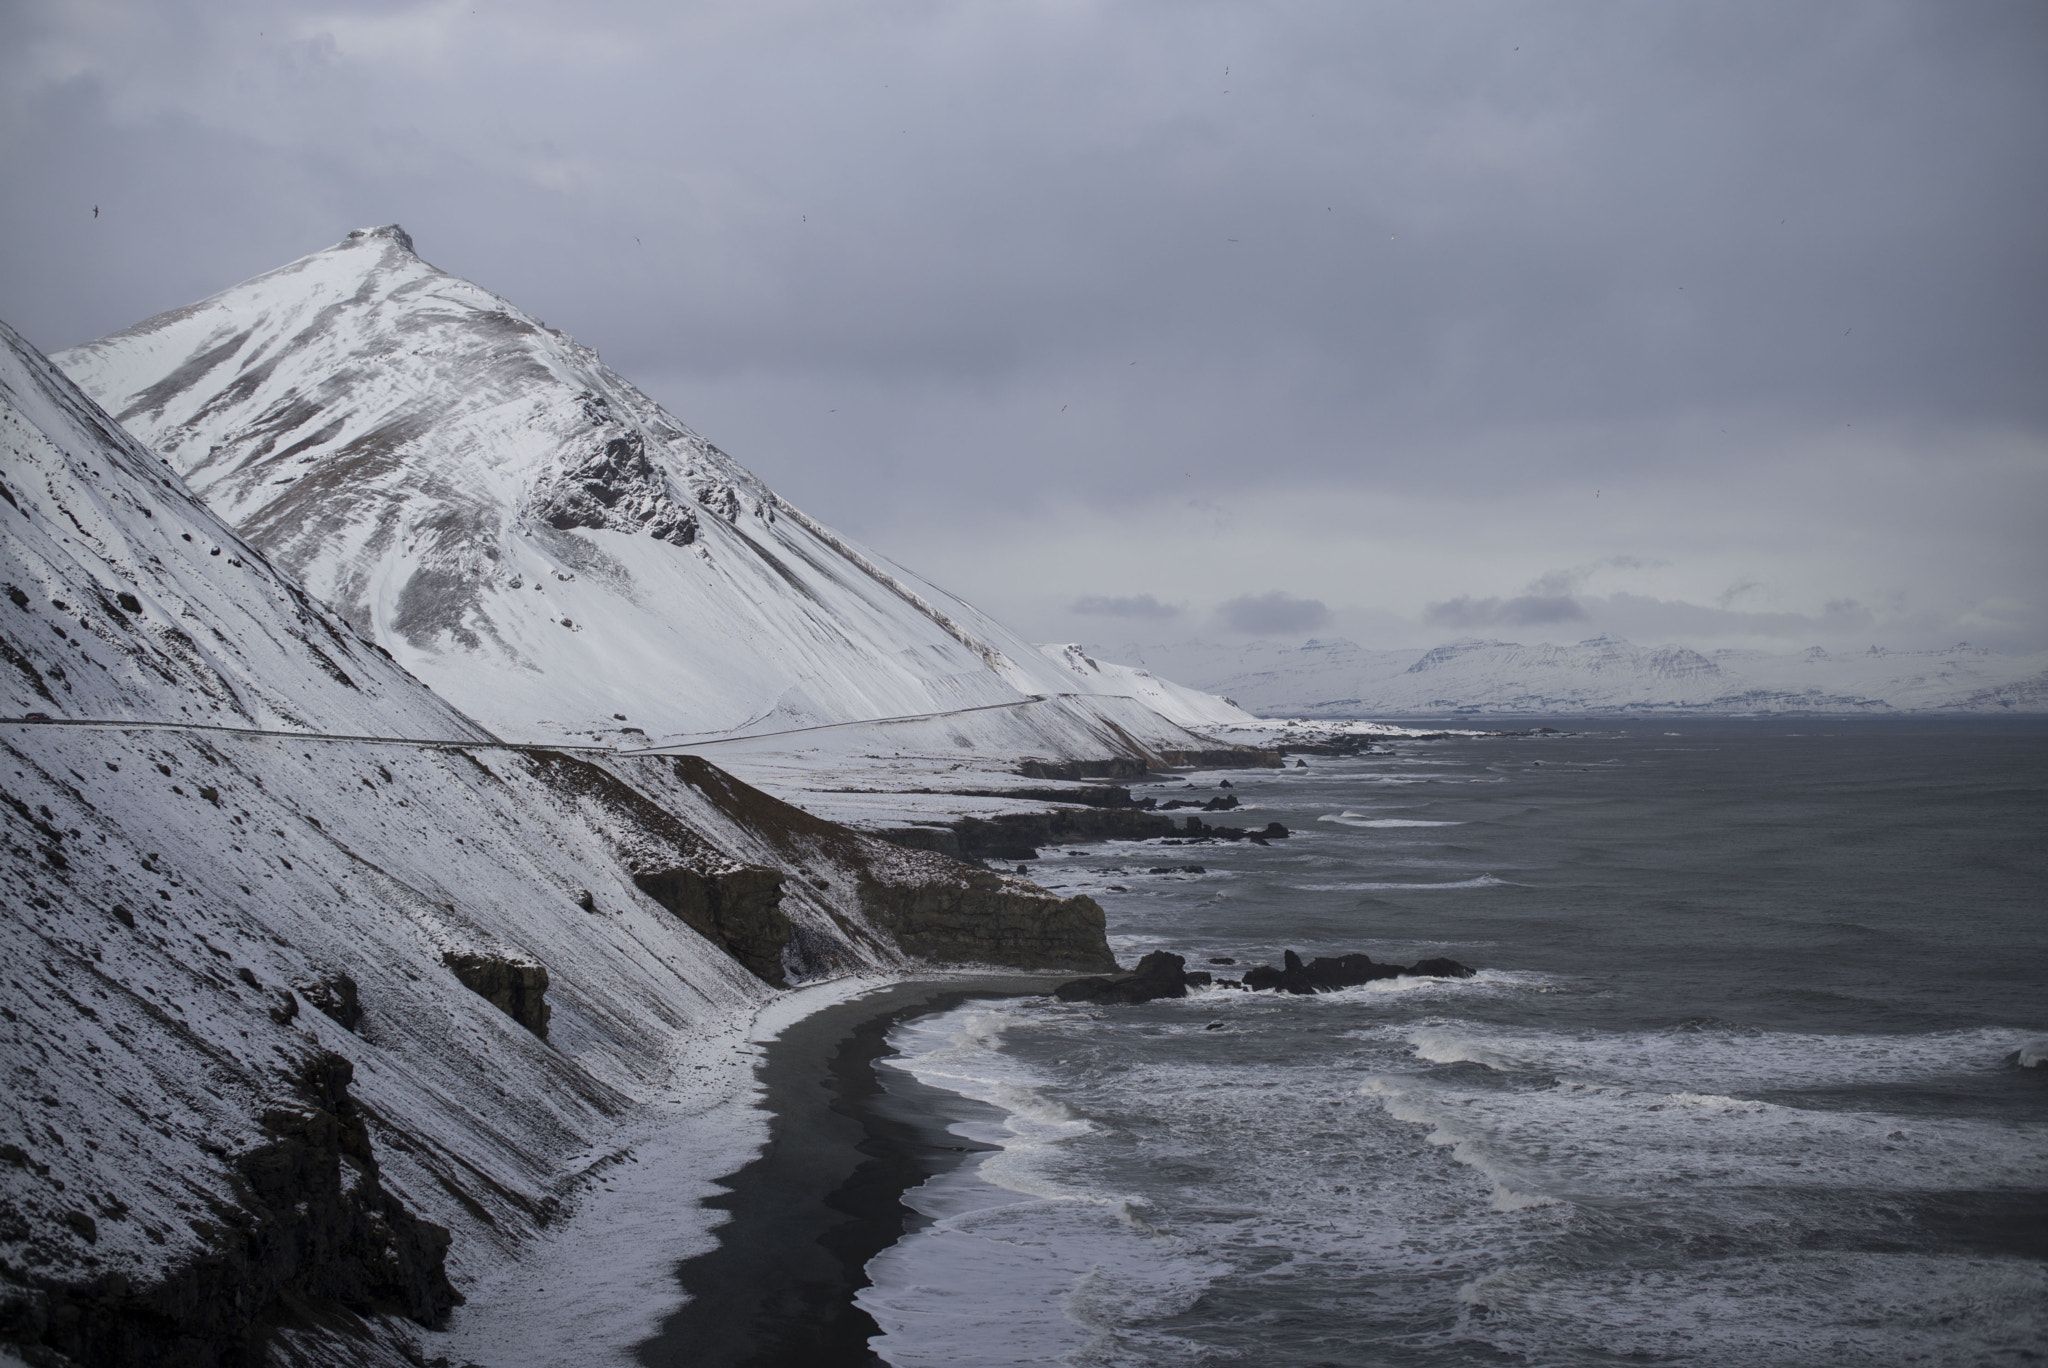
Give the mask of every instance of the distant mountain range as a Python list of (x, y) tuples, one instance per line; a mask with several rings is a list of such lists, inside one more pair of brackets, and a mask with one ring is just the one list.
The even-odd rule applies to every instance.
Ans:
[(1137, 664), (1227, 698), (1258, 714), (1310, 717), (1425, 717), (1464, 714), (1551, 715), (1640, 711), (1720, 714), (1938, 712), (2048, 712), (2048, 653), (2014, 657), (1964, 645), (1938, 651), (1871, 651), (1834, 655), (1816, 647), (1796, 654), (1743, 650), (1697, 651), (1674, 645), (1646, 647), (1606, 636), (1564, 646), (1464, 639), (1425, 650), (1369, 649), (1347, 640), (1311, 640), (1299, 646), (1263, 641), (1238, 646), (1196, 641), (1174, 645), (1089, 646), (1091, 655)]

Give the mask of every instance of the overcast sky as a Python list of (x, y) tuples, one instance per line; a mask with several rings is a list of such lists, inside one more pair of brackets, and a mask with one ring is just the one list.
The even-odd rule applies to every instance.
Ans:
[(1468, 636), (1570, 642), (1604, 631), (1652, 644), (2048, 646), (2048, 4), (2010, 3), (1084, 3), (678, 3), (11, 0), (0, 11), (0, 313), (48, 350), (90, 339), (333, 243), (352, 227), (401, 221), (425, 257), (566, 329), (805, 509), (1042, 639), (1156, 642), (1321, 635), (1397, 647)]

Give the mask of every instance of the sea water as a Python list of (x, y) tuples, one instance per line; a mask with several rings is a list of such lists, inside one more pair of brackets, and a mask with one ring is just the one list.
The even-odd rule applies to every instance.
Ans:
[(1163, 797), (1239, 796), (1234, 826), (1281, 821), (1295, 834), (1269, 846), (1124, 844), (1045, 852), (1033, 871), (1047, 886), (1101, 900), (1121, 958), (1166, 948), (1222, 975), (1281, 955), (1361, 951), (1396, 963), (1443, 954), (1481, 969), (1471, 980), (1398, 979), (1309, 998), (1211, 989), (1139, 1006), (1062, 1005), (1046, 997), (975, 1003), (898, 1026), (892, 1067), (962, 1099), (954, 1130), (1000, 1149), (906, 1194), (919, 1226), (872, 1262), (860, 1301), (885, 1331), (872, 1347), (898, 1368), (1003, 1364), (1991, 1364), (2039, 1361), (2048, 1346), (2048, 1070), (2017, 1065), (2048, 1036), (2048, 726), (2022, 721), (1630, 721), (1557, 723), (1567, 734), (1394, 743), (1394, 756), (1309, 760), (1307, 768), (1201, 775), (1142, 790)]

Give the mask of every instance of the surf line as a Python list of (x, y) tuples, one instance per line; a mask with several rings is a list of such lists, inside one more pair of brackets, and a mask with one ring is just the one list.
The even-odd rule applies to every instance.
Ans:
[(1072, 974), (910, 981), (823, 1009), (794, 1023), (767, 1044), (759, 1070), (763, 1106), (771, 1112), (768, 1144), (757, 1159), (719, 1181), (729, 1191), (705, 1205), (732, 1214), (713, 1250), (683, 1262), (676, 1273), (689, 1300), (635, 1351), (645, 1368), (870, 1368), (883, 1362), (868, 1346), (881, 1327), (854, 1300), (869, 1283), (865, 1265), (923, 1221), (900, 1200), (905, 1191), (994, 1149), (950, 1131), (952, 1121), (1001, 1117), (1000, 1109), (919, 1082), (893, 1069), (885, 1087), (876, 1065), (894, 1051), (887, 1038), (897, 1023), (971, 1001), (1043, 994)]

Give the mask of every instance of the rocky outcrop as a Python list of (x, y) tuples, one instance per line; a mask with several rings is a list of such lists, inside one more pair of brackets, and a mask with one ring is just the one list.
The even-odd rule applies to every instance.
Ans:
[(85, 1284), (43, 1281), (28, 1273), (0, 1305), (0, 1336), (32, 1364), (81, 1364), (99, 1368), (226, 1368), (265, 1362), (263, 1345), (269, 1325), (337, 1308), (360, 1315), (397, 1314), (431, 1328), (462, 1300), (445, 1275), (449, 1231), (419, 1219), (382, 1188), (364, 1120), (348, 1093), (353, 1067), (339, 1056), (322, 1054), (302, 1065), (293, 1081), (296, 1098), (264, 1112), (262, 1126), (271, 1139), (235, 1160), (230, 1181), (237, 1205), (216, 1207), (211, 1250), (143, 1288), (114, 1273)]
[(1192, 808), (1204, 811), (1230, 811), (1239, 806), (1239, 801), (1235, 794), (1212, 797), (1208, 800), (1188, 799), (1172, 799), (1157, 805), (1157, 811), (1169, 811)]
[[(1476, 970), (1448, 958), (1425, 959), (1410, 966), (1376, 963), (1367, 955), (1359, 953), (1317, 958), (1305, 964), (1293, 950), (1286, 950), (1281, 968), (1263, 964), (1246, 972), (1241, 980), (1223, 979), (1218, 986), (1308, 995), (1400, 976), (1471, 977)], [(1069, 1003), (1132, 1004), (1160, 999), (1186, 997), (1188, 987), (1208, 986), (1214, 981), (1207, 971), (1186, 971), (1184, 957), (1159, 950), (1146, 955), (1132, 972), (1074, 980), (1056, 988), (1053, 996)], [(1227, 965), (1235, 963), (1231, 958), (1217, 958), (1210, 963)]]
[(1017, 773), (1028, 778), (1076, 781), (1086, 779), (1136, 779), (1156, 770), (1189, 768), (1202, 769), (1237, 768), (1279, 768), (1284, 764), (1278, 752), (1233, 746), (1208, 749), (1162, 750), (1152, 755), (1149, 761), (1126, 757), (1091, 760), (1068, 760), (1026, 759), (1020, 765)]
[(1117, 967), (1105, 939), (1105, 917), (1101, 907), (1088, 897), (1062, 898), (1001, 876), (960, 866), (957, 879), (935, 878), (909, 885), (863, 879), (858, 890), (863, 910), (874, 923), (891, 934), (904, 953), (934, 962), (963, 962), (1037, 969), (1103, 970)]
[(792, 924), (780, 908), (785, 877), (779, 870), (744, 866), (716, 873), (704, 873), (684, 867), (634, 873), (634, 885), (762, 979), (776, 986), (786, 986), (782, 955), (792, 936)]
[(967, 859), (1026, 860), (1036, 859), (1039, 846), (1114, 839), (1148, 840), (1174, 834), (1173, 820), (1137, 809), (1059, 809), (1041, 813), (1006, 814), (992, 818), (964, 818), (953, 824), (960, 856)]
[(357, 983), (349, 974), (337, 972), (320, 978), (300, 981), (293, 984), (299, 996), (345, 1029), (356, 1032), (363, 1016)]
[(535, 963), (495, 956), (449, 952), (443, 955), (443, 962), (466, 987), (484, 998), (541, 1039), (546, 1040), (551, 1009), (544, 999), (550, 981), (546, 969)]
[[(1257, 830), (1208, 824), (1193, 815), (1177, 821), (1149, 809), (1134, 807), (1101, 809), (1060, 809), (1039, 813), (1006, 814), (991, 818), (965, 817), (947, 826), (933, 824), (887, 829), (876, 833), (885, 839), (908, 848), (932, 851), (961, 859), (1006, 862), (1034, 860), (1043, 846), (1105, 840), (1248, 841), (1260, 844), (1289, 837), (1289, 829), (1277, 821)], [(1202, 804), (1204, 810), (1226, 811), (1235, 806), (1235, 795)]]
[(1017, 773), (1028, 778), (1075, 781), (1087, 779), (1138, 779), (1146, 776), (1150, 771), (1143, 761), (1128, 756), (1093, 760), (1069, 760), (1027, 759), (1021, 762)]
[(536, 491), (529, 510), (532, 517), (556, 529), (586, 528), (645, 534), (679, 546), (693, 544), (699, 532), (695, 515), (687, 505), (678, 502), (666, 476), (646, 454), (644, 434), (616, 417), (606, 397), (587, 390), (577, 396), (584, 418), (594, 430), (584, 450)]
[(1169, 750), (1160, 752), (1159, 758), (1165, 768), (1219, 769), (1224, 768), (1282, 768), (1284, 763), (1278, 751), (1233, 746), (1220, 748), (1193, 750)]
[(1448, 958), (1430, 958), (1409, 966), (1373, 962), (1368, 955), (1357, 953), (1315, 959), (1305, 964), (1293, 950), (1286, 950), (1281, 968), (1263, 964), (1244, 973), (1241, 983), (1245, 989), (1282, 991), (1299, 995), (1308, 995), (1400, 976), (1471, 977), (1476, 970)]
[(1211, 983), (1211, 975), (1202, 971), (1187, 973), (1183, 956), (1158, 950), (1144, 956), (1133, 972), (1109, 977), (1090, 977), (1063, 984), (1055, 990), (1055, 997), (1062, 1002), (1085, 1002), (1107, 1004), (1134, 1004), (1158, 999), (1185, 997), (1190, 986), (1203, 986)]
[(1188, 816), (1173, 833), (1183, 840), (1213, 840), (1234, 841), (1247, 840), (1257, 844), (1264, 844), (1272, 840), (1289, 838), (1291, 834), (1288, 828), (1276, 821), (1268, 823), (1266, 827), (1257, 831), (1220, 825), (1212, 826), (1193, 816)]

